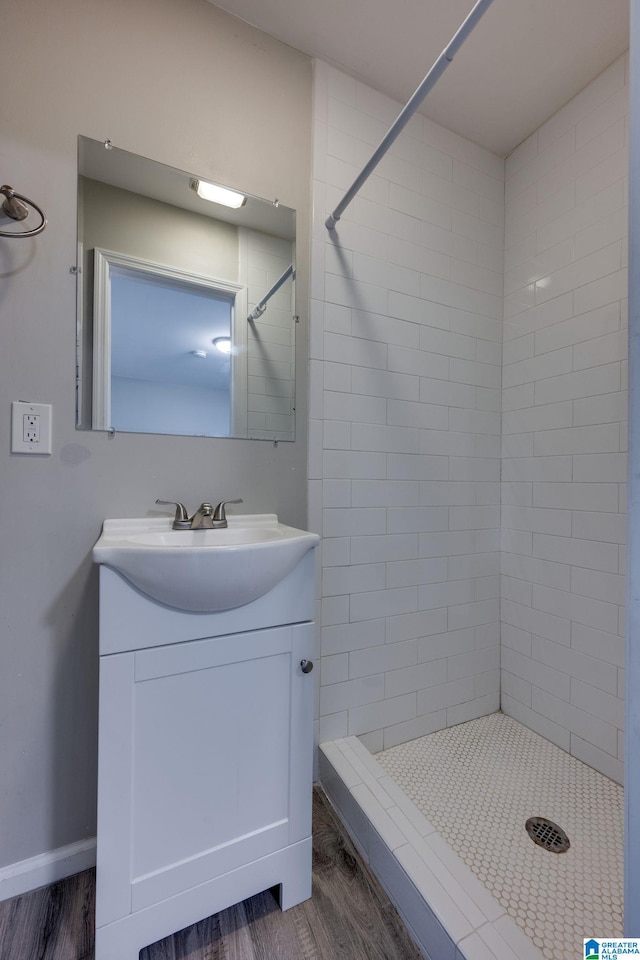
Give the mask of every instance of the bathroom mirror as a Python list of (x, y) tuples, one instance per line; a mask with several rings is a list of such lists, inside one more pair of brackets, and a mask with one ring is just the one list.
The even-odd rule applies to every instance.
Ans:
[(293, 440), (295, 416), (295, 210), (245, 194), (223, 197), (235, 207), (203, 197), (215, 186), (197, 176), (82, 136), (79, 140), (78, 189), (78, 286), (77, 427), (128, 432)]

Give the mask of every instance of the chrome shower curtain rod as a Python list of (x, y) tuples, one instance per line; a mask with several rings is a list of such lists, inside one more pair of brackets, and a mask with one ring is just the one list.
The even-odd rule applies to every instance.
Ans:
[(291, 263), (287, 268), (257, 305), (247, 318), (248, 322), (255, 321), (265, 312), (267, 303), (272, 296), (277, 292), (290, 275), (295, 279), (295, 270)]
[(347, 191), (342, 200), (324, 223), (329, 231), (334, 230), (336, 225), (342, 214), (416, 111), (428, 93), (446, 69), (463, 42), (472, 31), (493, 0), (478, 0), (450, 42), (437, 59), (413, 95), (390, 128), (359, 175)]

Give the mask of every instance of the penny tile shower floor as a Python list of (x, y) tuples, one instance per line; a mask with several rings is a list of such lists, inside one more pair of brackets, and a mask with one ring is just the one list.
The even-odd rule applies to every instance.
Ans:
[[(498, 713), (455, 726), (381, 752), (376, 759), (549, 960), (562, 960), (582, 956), (582, 937), (623, 937), (623, 788), (507, 716)], [(572, 847), (565, 853), (548, 852), (535, 844), (525, 831), (525, 821), (532, 816), (543, 816), (565, 829)]]

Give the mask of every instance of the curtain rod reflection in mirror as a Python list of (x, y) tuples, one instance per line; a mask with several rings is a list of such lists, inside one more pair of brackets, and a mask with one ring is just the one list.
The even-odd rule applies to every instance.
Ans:
[(11, 186), (5, 184), (0, 187), (0, 194), (6, 196), (1, 208), (5, 215), (16, 221), (25, 220), (29, 215), (29, 207), (36, 211), (41, 218), (41, 222), (35, 227), (29, 230), (21, 231), (0, 231), (0, 237), (12, 238), (17, 237), (32, 237), (37, 235), (45, 229), (47, 221), (42, 209), (33, 201), (26, 197), (15, 192)]
[(265, 312), (268, 302), (286, 281), (291, 276), (295, 281), (295, 269), (291, 263), (283, 273), (259, 302), (247, 318), (248, 322), (256, 321)]

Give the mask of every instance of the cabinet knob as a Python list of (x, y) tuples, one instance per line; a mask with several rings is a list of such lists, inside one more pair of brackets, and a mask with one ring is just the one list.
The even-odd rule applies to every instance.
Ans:
[(312, 671), (314, 666), (313, 661), (305, 659), (300, 661), (300, 665), (301, 669), (304, 674), (308, 674)]

